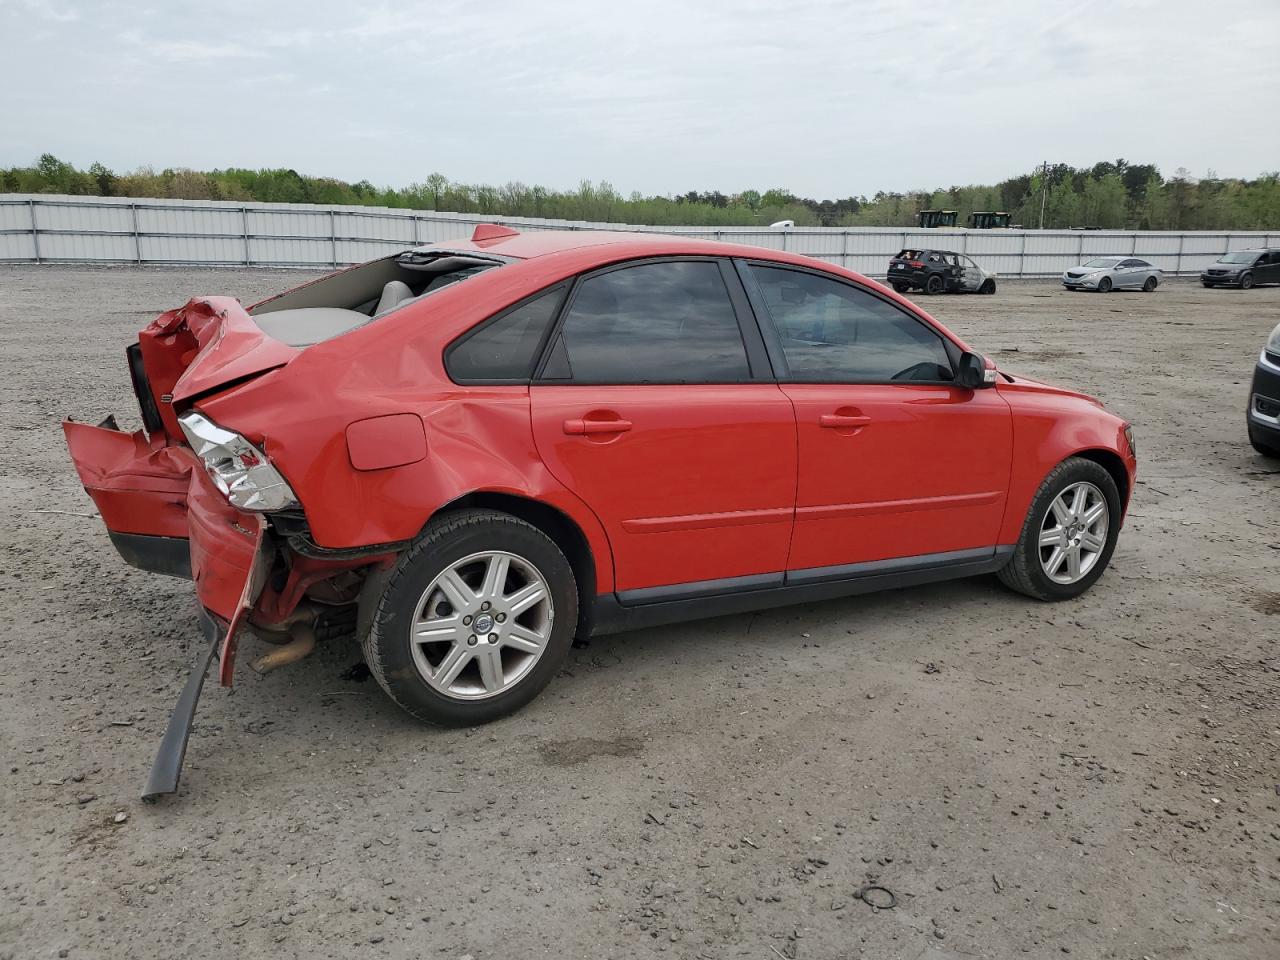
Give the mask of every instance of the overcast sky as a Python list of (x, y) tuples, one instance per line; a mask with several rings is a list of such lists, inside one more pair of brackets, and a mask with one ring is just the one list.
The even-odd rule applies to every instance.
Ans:
[(452, 179), (498, 183), (515, 180), (568, 189), (584, 178), (609, 181), (625, 194), (782, 187), (816, 198), (997, 181), (1047, 160), (1081, 165), (1116, 157), (1223, 176), (1249, 176), (1280, 167), (1280, 1), (1259, 0), (1227, 5), (1195, 0), (1124, 2), (761, 0), (675, 0), (646, 3), (563, 0), (408, 0), (369, 4), (326, 0), (139, 4), (82, 0), (0, 0), (0, 166), (28, 163), (47, 150), (82, 167), (97, 159), (110, 167), (291, 167), (301, 172), (400, 187), (438, 170)]

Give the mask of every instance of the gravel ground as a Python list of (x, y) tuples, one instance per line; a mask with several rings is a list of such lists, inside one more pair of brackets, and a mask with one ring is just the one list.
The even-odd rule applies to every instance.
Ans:
[[(928, 298), (925, 305), (1007, 369), (1089, 390), (1135, 423), (1142, 475), (1111, 569), (1084, 599), (1053, 607), (1028, 601), (983, 578), (603, 638), (574, 653), (563, 674), (521, 714), (478, 730), (441, 731), (415, 725), (362, 676), (356, 647), (331, 643), (297, 666), (259, 678), (242, 666), (234, 692), (206, 687), (180, 796), (147, 806), (136, 798), (194, 653), (197, 627), (189, 585), (131, 570), (117, 558), (64, 453), (59, 418), (137, 420), (122, 353), (141, 324), (195, 292), (255, 298), (304, 278), (284, 271), (0, 267), (0, 497), (7, 515), (0, 543), (0, 611), (5, 669), (0, 677), (0, 898), (0, 957), (503, 957), (872, 958), (963, 957), (1274, 958), (1280, 955), (1280, 509), (1280, 466), (1254, 455), (1245, 438), (1243, 412), (1254, 357), (1280, 314), (1280, 288), (1220, 292), (1172, 281), (1153, 294), (1072, 295), (1051, 284), (1007, 284), (996, 297)], [(897, 893), (897, 909), (874, 910), (854, 894), (871, 881)]]

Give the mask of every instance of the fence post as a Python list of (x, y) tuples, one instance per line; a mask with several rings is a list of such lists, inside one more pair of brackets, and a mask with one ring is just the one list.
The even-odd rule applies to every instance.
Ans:
[(141, 248), (137, 208), (137, 204), (133, 202), (130, 203), (133, 233), (135, 242), (135, 260), (138, 265), (142, 264)]
[(1018, 275), (1020, 279), (1024, 278), (1025, 272), (1026, 241), (1027, 236), (1025, 230), (1020, 237), (1021, 241), (1019, 255), (1019, 270)]
[(416, 213), (413, 217), (414, 235), (414, 240), (415, 246), (421, 245), (421, 238), (420, 229), (422, 220)]
[(849, 254), (848, 250), (849, 232), (847, 229), (842, 232), (841, 265), (847, 269), (849, 265)]
[(38, 265), (42, 262), (40, 253), (38, 237), (38, 228), (35, 209), (35, 200), (28, 200), (29, 211), (31, 224), (33, 247), (35, 261)]
[(1137, 243), (1137, 234), (1136, 232), (1132, 235), (1131, 250), (1131, 257), (1136, 255)]
[(1185, 238), (1185, 234), (1179, 234), (1179, 244), (1177, 254), (1177, 258), (1175, 270), (1175, 274), (1181, 274), (1182, 261)]
[(242, 228), (244, 244), (244, 266), (251, 266), (251, 254), (247, 210), (246, 206), (241, 208), (242, 220)]
[(329, 209), (329, 214), (331, 241), (331, 267), (336, 270), (338, 265), (337, 258), (337, 248), (336, 221), (334, 209)]

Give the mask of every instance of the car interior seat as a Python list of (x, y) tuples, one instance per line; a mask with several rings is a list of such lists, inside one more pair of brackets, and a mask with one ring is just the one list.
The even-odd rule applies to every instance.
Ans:
[(391, 280), (385, 286), (372, 316), (378, 316), (395, 308), (405, 301), (413, 298), (414, 294), (409, 286), (401, 280)]

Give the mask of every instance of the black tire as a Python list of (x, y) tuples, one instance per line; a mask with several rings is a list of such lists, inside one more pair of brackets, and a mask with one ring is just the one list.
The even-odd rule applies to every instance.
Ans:
[(1097, 289), (1101, 293), (1107, 293), (1111, 291), (1113, 286), (1113, 283), (1110, 277), (1104, 277), (1099, 281)]
[(1216, 285), (1208, 281), (1201, 281), (1203, 287), (1208, 288), (1212, 288)]
[(941, 275), (935, 273), (928, 277), (925, 284), (924, 292), (929, 295), (936, 295), (941, 294), (945, 291), (946, 285), (945, 281)]
[(896, 283), (892, 284), (892, 286), (897, 293), (904, 295), (910, 290), (910, 286), (906, 284)]
[[(1033, 500), (1011, 559), (997, 574), (1002, 583), (1016, 591), (1042, 601), (1059, 601), (1073, 598), (1087, 591), (1106, 569), (1117, 541), (1121, 519), (1121, 503), (1114, 479), (1103, 467), (1093, 461), (1072, 456), (1056, 466), (1046, 477)], [(1097, 561), (1085, 576), (1074, 583), (1062, 584), (1050, 579), (1043, 569), (1040, 559), (1039, 537), (1043, 523), (1054, 499), (1070, 485), (1082, 481), (1090, 482), (1102, 492), (1109, 511), (1107, 539)]]
[[(367, 664), (380, 686), (399, 706), (421, 721), (444, 726), (468, 726), (490, 722), (518, 710), (532, 700), (558, 672), (570, 649), (578, 623), (579, 592), (571, 565), (554, 541), (536, 527), (509, 514), (485, 510), (464, 510), (443, 515), (431, 522), (399, 560), (376, 603), (369, 628), (362, 641)], [(415, 664), (409, 632), (424, 592), (446, 566), (472, 554), (490, 550), (510, 552), (534, 565), (548, 585), (555, 611), (548, 642), (533, 666), (507, 689), (486, 699), (468, 700), (451, 697), (430, 687)]]
[(980, 287), (978, 293), (986, 295), (993, 295), (996, 291), (996, 284), (994, 280), (990, 278), (987, 278)]
[(1240, 277), (1239, 285), (1241, 290), (1248, 290), (1252, 288), (1254, 284), (1254, 279), (1251, 273), (1245, 273)]
[(1280, 459), (1280, 447), (1268, 441), (1250, 425), (1248, 430), (1250, 442), (1254, 449), (1260, 454), (1266, 457)]
[(1154, 291), (1158, 285), (1158, 279), (1154, 276), (1150, 276), (1143, 285), (1143, 291), (1149, 293)]

